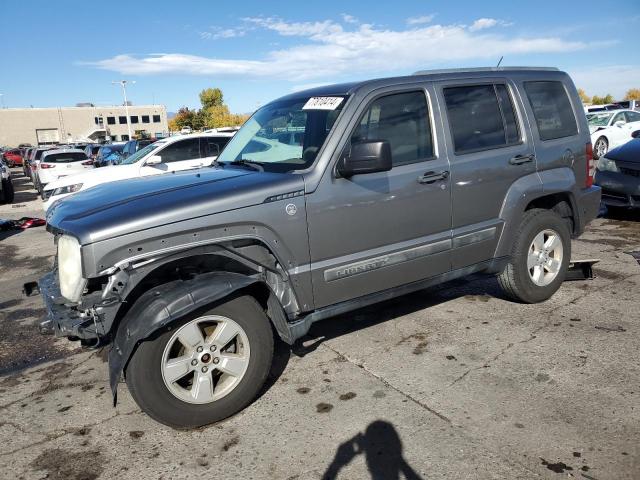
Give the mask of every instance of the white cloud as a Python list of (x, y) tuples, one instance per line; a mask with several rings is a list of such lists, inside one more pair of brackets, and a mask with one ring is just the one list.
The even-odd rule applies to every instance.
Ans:
[(199, 32), (200, 37), (204, 40), (208, 40), (223, 39), (233, 38), (245, 36), (247, 30), (243, 28), (228, 28), (224, 29), (219, 27), (211, 27), (211, 29), (203, 32)]
[(349, 76), (403, 70), (409, 71), (447, 63), (484, 59), (494, 59), (502, 56), (537, 53), (567, 53), (587, 48), (590, 44), (554, 36), (525, 37), (485, 32), (477, 33), (462, 25), (424, 25), (395, 30), (364, 24), (350, 29), (330, 20), (313, 22), (289, 22), (273, 17), (253, 17), (245, 19), (245, 28), (256, 28), (270, 30), (281, 36), (298, 39), (293, 46), (273, 49), (259, 59), (208, 57), (177, 53), (138, 56), (123, 54), (89, 63), (96, 67), (125, 74), (145, 75), (171, 73), (225, 77), (262, 78), (267, 77), (306, 82), (348, 74)]
[(573, 80), (577, 88), (583, 88), (588, 96), (610, 94), (617, 100), (622, 99), (628, 89), (637, 87), (640, 83), (640, 66), (634, 65), (612, 65), (604, 66), (591, 65), (582, 69), (569, 69), (569, 73)]
[(355, 17), (351, 15), (344, 13), (340, 15), (345, 23), (355, 24), (359, 23), (358, 19)]
[(429, 14), (431, 15), (426, 15), (415, 17), (411, 17), (406, 20), (407, 25), (417, 25), (431, 23), (435, 17), (435, 14)]
[(504, 27), (513, 25), (512, 23), (506, 22), (502, 20), (499, 20), (491, 18), (480, 18), (473, 22), (473, 24), (468, 29), (473, 32), (498, 26), (502, 26)]

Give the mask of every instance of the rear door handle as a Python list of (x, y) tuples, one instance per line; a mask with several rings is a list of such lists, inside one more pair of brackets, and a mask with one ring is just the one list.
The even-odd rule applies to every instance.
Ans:
[(422, 184), (428, 184), (433, 183), (437, 181), (446, 179), (449, 175), (449, 171), (435, 172), (431, 171), (426, 173), (423, 175), (418, 177), (418, 182)]
[(526, 163), (532, 162), (535, 158), (535, 154), (531, 154), (527, 155), (518, 155), (510, 159), (509, 162), (512, 165), (520, 165)]

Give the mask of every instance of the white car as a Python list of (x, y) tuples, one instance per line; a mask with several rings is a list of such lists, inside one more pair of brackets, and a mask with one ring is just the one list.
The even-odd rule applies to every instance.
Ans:
[(192, 132), (192, 128), (188, 126), (184, 126), (186, 127), (182, 127), (182, 130), (181, 128), (180, 133), (184, 135), (193, 133)]
[(175, 136), (159, 140), (147, 146), (126, 158), (120, 164), (100, 168), (50, 183), (44, 191), (43, 197), (45, 201), (44, 206), (45, 211), (49, 209), (53, 203), (76, 192), (87, 189), (100, 184), (137, 177), (161, 174), (190, 169), (198, 168), (211, 165), (235, 132), (210, 134), (198, 134), (186, 136)]
[(94, 168), (93, 161), (89, 159), (83, 150), (77, 149), (69, 149), (61, 148), (47, 150), (42, 153), (40, 161), (36, 163), (36, 174), (38, 181), (38, 186), (41, 193), (46, 189), (47, 185), (60, 179), (66, 177), (81, 173)]
[(605, 155), (610, 149), (626, 143), (631, 140), (631, 134), (636, 130), (640, 130), (640, 112), (629, 110), (616, 110), (603, 112), (591, 113), (587, 115), (593, 147), (594, 158), (597, 159)]

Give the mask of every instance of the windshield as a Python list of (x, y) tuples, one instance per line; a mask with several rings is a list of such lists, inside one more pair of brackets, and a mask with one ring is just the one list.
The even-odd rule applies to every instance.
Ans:
[(589, 114), (587, 118), (589, 126), (607, 126), (609, 121), (613, 115), (612, 113), (596, 113), (592, 114)]
[(44, 157), (44, 163), (67, 163), (71, 162), (84, 161), (88, 160), (86, 154), (79, 152), (67, 152), (61, 153), (50, 154)]
[(231, 139), (218, 158), (218, 163), (228, 163), (242, 161), (258, 164), (268, 172), (286, 172), (305, 169), (313, 163), (326, 138), (346, 101), (344, 97), (304, 97), (271, 103), (258, 110)]
[(122, 161), (121, 164), (131, 164), (135, 163), (141, 159), (154, 150), (158, 148), (164, 144), (162, 143), (153, 143), (139, 150)]

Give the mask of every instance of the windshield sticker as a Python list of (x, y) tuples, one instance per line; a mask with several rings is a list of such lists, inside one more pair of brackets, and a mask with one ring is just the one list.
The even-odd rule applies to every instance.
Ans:
[(335, 110), (341, 103), (344, 97), (311, 97), (302, 108), (304, 110)]

